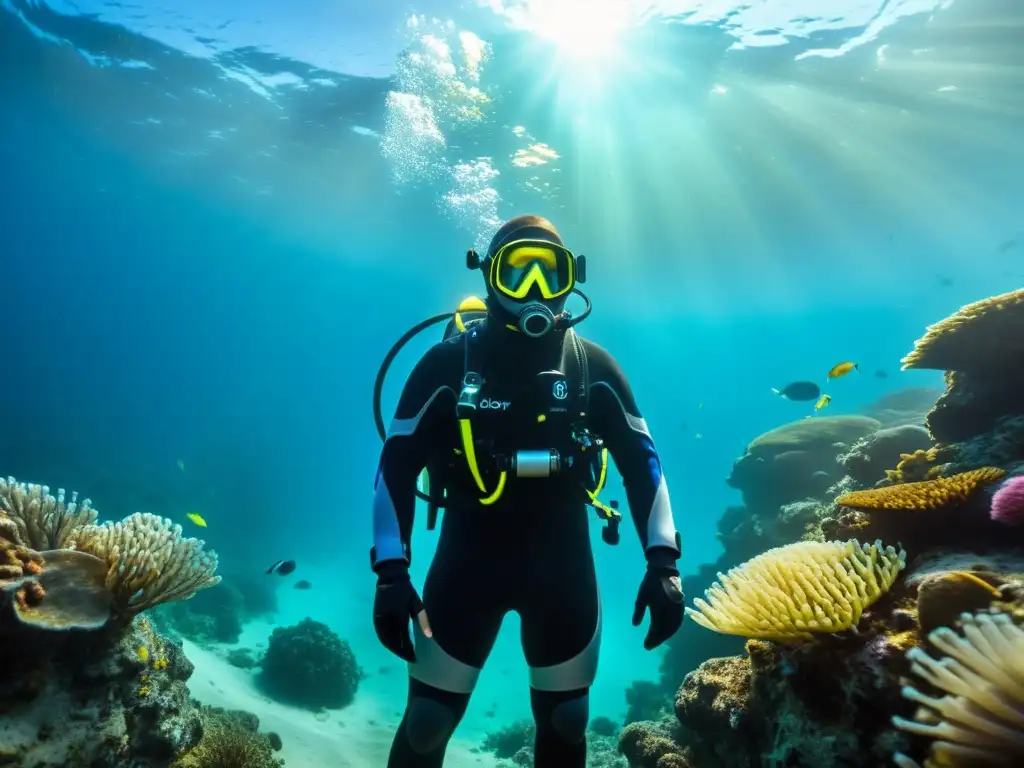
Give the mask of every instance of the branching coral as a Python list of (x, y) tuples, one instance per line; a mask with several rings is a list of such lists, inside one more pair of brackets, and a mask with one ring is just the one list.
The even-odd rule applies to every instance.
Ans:
[(900, 453), (900, 461), (897, 465), (895, 470), (885, 470), (886, 478), (890, 483), (897, 484), (936, 479), (941, 473), (942, 467), (937, 465), (939, 451), (937, 447), (933, 447), (926, 450), (919, 449), (910, 454)]
[(18, 527), (13, 519), (4, 515), (0, 514), (0, 582), (11, 580), (19, 580), (26, 576), (38, 574), (42, 569), (42, 557), (36, 552), (24, 546), (19, 531)]
[(181, 526), (152, 514), (137, 513), (119, 522), (85, 526), (74, 536), (73, 545), (75, 549), (94, 555), (104, 561), (107, 567), (106, 585), (114, 593), (114, 610), (123, 620), (160, 603), (188, 599), (198, 590), (216, 585), (221, 580), (215, 573), (218, 562), (216, 553), (205, 551), (203, 541), (191, 538), (183, 538)]
[(1024, 350), (1024, 288), (968, 304), (952, 315), (930, 326), (923, 337), (915, 342), (915, 349), (902, 360), (903, 369), (931, 369), (947, 371), (989, 372), (994, 368), (1017, 367), (1019, 359)]
[(56, 497), (50, 496), (48, 487), (39, 485), (19, 483), (9, 476), (5, 481), (0, 477), (0, 510), (4, 511), (17, 526), (20, 538), (25, 545), (39, 551), (65, 548), (80, 528), (95, 522), (98, 513), (90, 507), (90, 501), (86, 498), (79, 506), (76, 493), (72, 493), (71, 503), (65, 504), (65, 490), (60, 488)]
[(768, 551), (718, 577), (720, 582), (705, 592), (706, 602), (698, 598), (686, 612), (697, 623), (716, 632), (741, 636), (785, 641), (811, 638), (813, 634), (844, 631), (856, 625), (865, 609), (887, 591), (905, 565), (905, 553), (890, 547), (882, 548), (880, 540), (871, 545), (852, 540), (847, 542), (800, 542)]
[(842, 506), (858, 509), (875, 510), (922, 510), (952, 507), (964, 502), (979, 487), (998, 480), (1006, 474), (1004, 470), (992, 467), (985, 467), (947, 477), (940, 477), (929, 480), (851, 492), (838, 497), (835, 502)]
[[(930, 696), (911, 686), (905, 686), (901, 692), (906, 699), (921, 705), (913, 720), (895, 716), (892, 723), (901, 730), (935, 739), (923, 768), (989, 765), (1024, 766), (1024, 632), (1007, 613), (964, 614), (961, 618), (963, 637), (948, 627), (936, 629), (927, 637), (943, 655), (940, 659), (931, 658), (922, 648), (911, 649), (907, 654), (912, 673), (946, 695), (940, 697)], [(904, 754), (896, 754), (893, 759), (900, 768), (920, 768), (917, 763)]]

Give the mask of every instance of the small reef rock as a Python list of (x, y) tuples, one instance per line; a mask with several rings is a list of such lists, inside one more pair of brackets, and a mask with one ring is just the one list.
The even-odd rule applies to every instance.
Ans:
[[(727, 510), (720, 524), (725, 554), (683, 581), (688, 596), (696, 598), (662, 665), (662, 691), (675, 690), (673, 715), (629, 724), (620, 735), (620, 749), (633, 768), (805, 768), (1024, 765), (1024, 693), (1019, 676), (1024, 644), (1024, 366), (1024, 289), (973, 303), (932, 326), (903, 361), (904, 367), (945, 370), (946, 390), (928, 407), (922, 405), (923, 390), (906, 390), (887, 396), (866, 411), (875, 426), (841, 440), (796, 440), (793, 451), (776, 435), (750, 449), (736, 464), (729, 484), (743, 492), (744, 506)], [(806, 480), (811, 469), (827, 473), (830, 485), (822, 491)], [(783, 515), (798, 515), (801, 525), (779, 525)], [(717, 652), (727, 642), (743, 647)]]
[(196, 591), (217, 584), (215, 553), (204, 551), (202, 541), (182, 537), (181, 527), (152, 515), (133, 515), (120, 522), (96, 524), (97, 514), (88, 501), (66, 503), (63, 489), (54, 498), (44, 486), (21, 484), (11, 479), (0, 480), (0, 763), (37, 768), (87, 766), (118, 768), (169, 768), (179, 755), (201, 742), (202, 726), (198, 708), (190, 699), (186, 683), (194, 669), (177, 644), (158, 634), (142, 612), (160, 603), (190, 598)]
[[(487, 735), (478, 751), (491, 754), (496, 758), (495, 768), (528, 768), (534, 765), (534, 744), (536, 728), (533, 722), (524, 720), (513, 723)], [(619, 729), (614, 722), (605, 717), (599, 717), (592, 720), (586, 734), (588, 758), (587, 762), (588, 768), (628, 768), (627, 760), (619, 754)]]
[(316, 710), (324, 708), (341, 709), (352, 703), (360, 683), (365, 676), (348, 642), (342, 639), (324, 624), (307, 618), (293, 626), (275, 628), (261, 662), (261, 670), (257, 680), (260, 686), (269, 696), (284, 702)]

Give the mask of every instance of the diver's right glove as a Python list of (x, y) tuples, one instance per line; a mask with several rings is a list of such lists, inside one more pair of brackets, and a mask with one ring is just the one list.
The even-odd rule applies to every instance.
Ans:
[(374, 627), (379, 640), (388, 650), (408, 662), (416, 661), (414, 646), (409, 630), (409, 619), (417, 620), (427, 638), (432, 635), (422, 601), (412, 584), (408, 571), (408, 566), (404, 560), (388, 560), (375, 567), (378, 578), (374, 601), (373, 615)]

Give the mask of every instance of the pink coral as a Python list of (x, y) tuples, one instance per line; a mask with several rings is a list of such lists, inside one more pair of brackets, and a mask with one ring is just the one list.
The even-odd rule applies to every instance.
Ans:
[(1024, 525), (1024, 475), (1009, 478), (993, 496), (990, 515), (993, 520), (1006, 524), (1015, 526)]

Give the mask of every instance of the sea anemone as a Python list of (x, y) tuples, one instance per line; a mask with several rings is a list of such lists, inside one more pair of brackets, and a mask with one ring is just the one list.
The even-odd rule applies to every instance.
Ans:
[(1024, 524), (1024, 475), (1010, 478), (999, 488), (992, 498), (991, 507), (991, 519), (998, 522), (1015, 526)]

